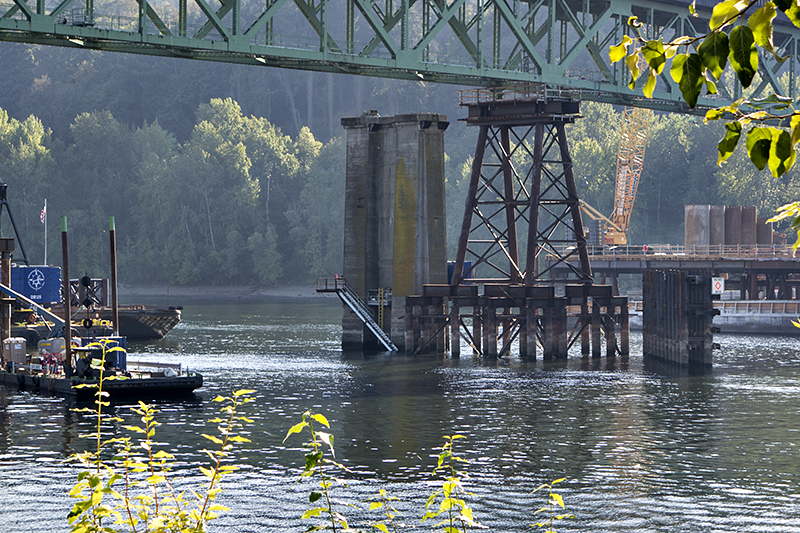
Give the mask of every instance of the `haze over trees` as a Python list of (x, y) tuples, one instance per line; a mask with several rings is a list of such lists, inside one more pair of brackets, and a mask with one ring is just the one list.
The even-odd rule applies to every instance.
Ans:
[[(341, 271), (346, 143), (339, 119), (373, 108), (383, 115), (416, 112), (446, 113), (451, 123), (445, 135), (448, 223), (448, 255), (454, 257), (477, 132), (463, 124), (456, 87), (407, 82), (0, 43), (0, 63), (10, 75), (0, 78), (0, 179), (9, 185), (9, 200), (31, 262), (42, 263), (44, 230), (39, 218), (45, 197), (48, 203), (48, 263), (60, 263), (60, 215), (68, 216), (71, 268), (74, 275), (108, 276), (108, 216), (116, 216), (120, 281), (131, 284), (248, 284), (256, 286), (305, 283)], [(715, 144), (724, 133), (722, 124), (704, 125), (700, 119), (678, 115), (655, 116), (630, 231), (630, 242), (682, 244), (684, 204), (756, 205), (762, 215), (798, 196), (800, 181), (792, 170), (779, 181), (749, 165), (745, 151), (738, 149), (722, 168), (717, 166)], [(568, 128), (580, 194), (603, 213), (611, 212), (620, 112), (609, 105), (583, 102), (581, 119)], [(6, 216), (2, 220), (2, 236), (11, 236)]]

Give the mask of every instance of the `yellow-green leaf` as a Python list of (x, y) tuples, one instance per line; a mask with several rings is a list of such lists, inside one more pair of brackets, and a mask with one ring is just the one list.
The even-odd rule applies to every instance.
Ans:
[(618, 62), (624, 58), (627, 54), (627, 47), (633, 42), (630, 36), (624, 35), (621, 43), (617, 45), (610, 46), (609, 51), (609, 58), (612, 63)]
[(770, 149), (772, 142), (772, 133), (770, 128), (760, 127), (753, 127), (748, 133), (746, 139), (746, 145), (749, 157), (758, 170), (762, 170), (767, 167), (769, 161)]
[(726, 0), (715, 5), (712, 12), (712, 15), (709, 21), (709, 27), (712, 31), (728, 25), (732, 23), (744, 9), (748, 6), (748, 2), (744, 0)]
[(673, 79), (676, 83), (680, 83), (683, 75), (683, 67), (685, 62), (688, 58), (688, 54), (677, 54), (674, 58), (670, 70), (670, 74)]
[(300, 433), (307, 425), (307, 422), (303, 421), (299, 423), (294, 425), (293, 427), (289, 429), (286, 436), (283, 441), (284, 443), (292, 434), (296, 433)]
[(656, 76), (654, 71), (650, 68), (650, 73), (646, 82), (643, 88), (643, 94), (648, 98), (652, 98), (652, 96), (656, 86)]
[(752, 31), (748, 26), (740, 25), (732, 29), (730, 36), (730, 62), (735, 71), (740, 82), (744, 88), (749, 87), (758, 69), (758, 56)]
[(729, 52), (730, 52), (728, 35), (721, 31), (709, 34), (700, 45), (697, 50), (704, 66), (709, 69), (714, 77), (719, 80), (727, 64)]
[(796, 27), (800, 27), (800, 6), (797, 1), (792, 1), (790, 7), (784, 11), (787, 17)]
[(156, 459), (163, 459), (161, 458), (168, 459), (174, 459), (174, 455), (168, 453), (162, 450), (159, 450), (153, 457)]
[(774, 51), (773, 34), (773, 20), (776, 16), (776, 10), (774, 2), (766, 2), (763, 6), (755, 10), (752, 15), (748, 18), (747, 25), (753, 33), (755, 43), (770, 52)]
[(225, 443), (220, 439), (214, 436), (206, 434), (202, 434), (203, 437), (215, 443), (215, 444), (219, 444), (221, 445)]
[(329, 428), (331, 426), (330, 425), (327, 419), (324, 415), (317, 413), (316, 413), (312, 415), (313, 419), (318, 422)]
[(662, 71), (666, 62), (665, 48), (660, 38), (659, 40), (650, 40), (642, 47), (641, 52), (643, 57), (649, 66), (654, 70), (656, 74), (661, 74)]
[(741, 137), (742, 125), (738, 122), (730, 122), (725, 124), (726, 129), (726, 133), (722, 140), (718, 144), (718, 165), (720, 165), (731, 156), (737, 145)]
[(635, 83), (639, 76), (640, 72), (639, 65), (638, 67), (639, 59), (638, 54), (627, 56), (626, 60), (626, 64), (631, 74), (631, 79), (628, 85), (630, 89), (635, 89)]
[(691, 108), (695, 107), (703, 85), (704, 79), (702, 62), (698, 54), (689, 54), (682, 66), (682, 72), (679, 85), (682, 95), (687, 103)]
[(324, 510), (323, 508), (318, 507), (316, 508), (310, 509), (304, 512), (302, 516), (301, 517), (302, 519), (306, 519), (312, 517), (318, 517), (320, 516), (320, 512)]
[(791, 141), (792, 147), (795, 147), (800, 140), (800, 115), (793, 115), (790, 122), (791, 136)]
[(769, 168), (775, 178), (780, 177), (790, 170), (795, 163), (797, 155), (791, 143), (791, 134), (785, 130), (774, 128), (772, 130), (772, 142), (770, 146), (769, 161)]

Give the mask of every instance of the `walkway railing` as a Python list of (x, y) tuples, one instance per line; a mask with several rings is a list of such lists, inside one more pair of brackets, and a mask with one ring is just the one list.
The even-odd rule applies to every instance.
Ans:
[[(784, 314), (794, 316), (800, 316), (800, 301), (794, 300), (718, 300), (713, 302), (714, 308), (720, 310), (721, 315), (762, 314), (767, 315), (772, 314), (779, 315)], [(641, 300), (629, 300), (629, 311), (633, 313), (641, 313), (643, 308), (643, 304)]]
[(773, 245), (696, 245), (689, 247), (678, 245), (629, 245), (611, 246), (591, 245), (587, 246), (590, 259), (601, 260), (613, 260), (617, 259), (632, 260), (673, 260), (677, 261), (689, 259), (696, 260), (721, 259), (795, 259), (791, 245), (775, 244)]

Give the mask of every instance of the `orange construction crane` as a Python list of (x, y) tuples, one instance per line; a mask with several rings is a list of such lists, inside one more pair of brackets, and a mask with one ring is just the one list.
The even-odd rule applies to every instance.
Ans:
[(643, 108), (626, 107), (623, 113), (623, 119), (617, 161), (615, 192), (615, 203), (611, 218), (614, 224), (606, 228), (604, 239), (605, 244), (627, 244), (627, 233), (634, 202), (643, 166), (646, 146), (652, 114), (652, 110)]
[(581, 206), (585, 214), (594, 220), (601, 221), (603, 237), (602, 243), (609, 245), (627, 245), (627, 233), (634, 202), (643, 165), (646, 146), (652, 114), (652, 110), (643, 108), (626, 107), (623, 112), (622, 128), (618, 152), (615, 182), (615, 202), (614, 209), (610, 217), (606, 217), (589, 205), (581, 200)]

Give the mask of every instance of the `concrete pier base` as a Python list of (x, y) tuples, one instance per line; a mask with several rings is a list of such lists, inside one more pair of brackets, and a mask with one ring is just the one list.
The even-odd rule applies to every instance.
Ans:
[[(445, 115), (422, 113), (382, 117), (373, 112), (358, 117), (341, 119), (347, 134), (347, 156), (343, 274), (349, 287), (374, 308), (376, 304), (371, 295), (381, 287), (390, 294), (382, 304), (383, 330), (388, 333), (393, 343), (402, 349), (413, 334), (408, 335), (404, 310), (407, 296), (421, 293), (425, 283), (446, 283), (446, 236), (444, 170), (444, 132), (449, 124)], [(344, 307), (342, 345), (346, 349), (370, 349), (378, 347), (378, 343), (357, 316)]]

